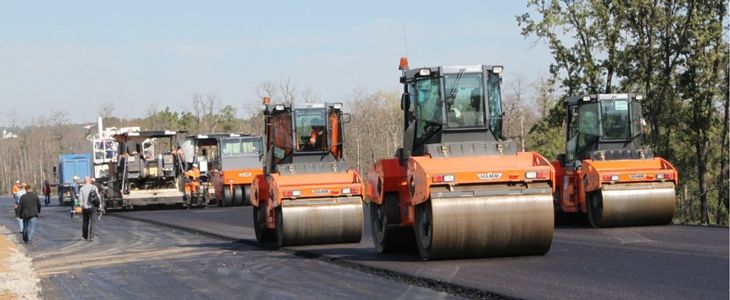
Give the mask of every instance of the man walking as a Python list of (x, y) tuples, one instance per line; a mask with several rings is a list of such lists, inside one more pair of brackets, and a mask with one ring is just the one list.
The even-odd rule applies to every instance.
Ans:
[(24, 226), (23, 229), (23, 239), (26, 244), (31, 243), (35, 229), (37, 218), (41, 210), (41, 203), (37, 194), (32, 191), (32, 187), (26, 184), (25, 188), (26, 192), (20, 199), (18, 208), (20, 217), (22, 218)]
[(44, 197), (45, 206), (48, 206), (50, 203), (50, 199), (51, 189), (50, 184), (47, 179), (44, 182), (42, 193), (43, 191)]
[(26, 192), (25, 188), (26, 184), (26, 183), (22, 182), (24, 183), (20, 184), (20, 188), (16, 191), (14, 195), (15, 199), (16, 217), (17, 220), (19, 225), (19, 233), (23, 233), (24, 225), (23, 220), (20, 215), (19, 205), (20, 199)]
[[(79, 202), (82, 209), (83, 220), (82, 233), (83, 238), (89, 241), (93, 241), (94, 237), (94, 228), (97, 218), (99, 209), (103, 209), (100, 201), (98, 188), (93, 184), (91, 179), (88, 175), (84, 180), (85, 184), (80, 188), (79, 195)], [(95, 200), (98, 201), (98, 206), (95, 204)]]

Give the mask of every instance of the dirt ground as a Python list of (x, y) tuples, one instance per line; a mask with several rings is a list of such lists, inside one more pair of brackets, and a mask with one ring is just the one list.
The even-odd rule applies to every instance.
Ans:
[(28, 250), (25, 245), (20, 243), (17, 228), (10, 229), (0, 225), (0, 300), (9, 299), (39, 299), (40, 287), (39, 285), (40, 281), (33, 269), (32, 263), (32, 259), (26, 255)]

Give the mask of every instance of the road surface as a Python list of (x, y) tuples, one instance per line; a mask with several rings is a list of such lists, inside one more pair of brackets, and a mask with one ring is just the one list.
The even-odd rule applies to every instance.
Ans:
[[(349, 244), (288, 247), (281, 251), (302, 257), (320, 257), (320, 261), (381, 275), (389, 279), (432, 288), (469, 297), (487, 297), (494, 294), (511, 297), (538, 299), (596, 299), (610, 298), (633, 299), (728, 299), (729, 288), (728, 283), (728, 229), (686, 226), (659, 226), (595, 229), (584, 226), (569, 226), (556, 228), (551, 250), (544, 256), (494, 258), (436, 261), (422, 262), (416, 252), (385, 255), (377, 253), (373, 248), (370, 233), (368, 209), (364, 209), (366, 213), (363, 240), (357, 244)], [(250, 207), (210, 208), (203, 210), (168, 210), (120, 212), (114, 216), (147, 221), (199, 232), (249, 245), (256, 245), (252, 224)]]
[[(42, 209), (33, 243), (26, 251), (33, 259), (34, 268), (41, 279), (42, 299), (316, 299), (344, 299), (359, 298), (382, 299), (447, 299), (460, 297), (442, 292), (397, 281), (323, 261), (226, 240), (117, 217), (103, 216), (98, 225), (97, 240), (89, 242), (81, 238), (81, 221), (79, 217), (71, 219), (67, 207), (50, 206)], [(12, 210), (12, 199), (0, 197), (0, 225), (17, 232), (17, 225)], [(159, 213), (177, 213), (171, 210)]]

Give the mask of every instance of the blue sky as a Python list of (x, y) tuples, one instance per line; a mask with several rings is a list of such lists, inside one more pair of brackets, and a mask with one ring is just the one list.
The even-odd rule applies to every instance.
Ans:
[[(526, 4), (518, 1), (272, 1), (261, 2), (227, 1), (123, 1), (119, 3), (96, 1), (0, 1), (0, 101), (5, 112), (13, 111), (20, 117), (43, 114), (52, 111), (66, 111), (73, 122), (89, 122), (94, 120), (101, 103), (114, 102), (115, 115), (125, 117), (142, 116), (154, 102), (158, 108), (170, 107), (175, 110), (189, 109), (192, 93), (215, 94), (222, 103), (235, 106), (242, 113), (258, 101), (254, 87), (264, 80), (278, 81), (290, 78), (299, 90), (311, 89), (324, 101), (342, 101), (356, 89), (394, 89), (398, 87), (397, 59), (404, 54), (403, 23), (407, 33), (407, 49), (411, 65), (504, 64), (506, 83), (517, 73), (529, 80), (546, 73), (551, 59), (545, 45), (522, 37), (514, 16), (526, 11)], [(7, 119), (0, 113), (0, 125), (7, 125)]]

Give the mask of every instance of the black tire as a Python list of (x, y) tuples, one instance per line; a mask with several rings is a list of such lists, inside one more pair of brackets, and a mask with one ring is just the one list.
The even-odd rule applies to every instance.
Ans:
[(408, 228), (399, 228), (395, 226), (400, 225), (400, 212), (399, 199), (397, 193), (390, 193), (385, 195), (382, 206), (372, 202), (369, 203), (370, 209), (371, 233), (377, 252), (386, 253), (400, 252), (406, 250), (412, 250), (414, 243), (414, 238), (413, 231)]
[(242, 189), (243, 200), (242, 205), (245, 206), (250, 206), (251, 204), (251, 194), (250, 196), (251, 190), (251, 186), (249, 185), (244, 185), (241, 187)]
[(243, 193), (242, 186), (238, 185), (234, 187), (233, 198), (233, 206), (242, 206), (243, 204), (243, 197), (244, 197)]
[(275, 235), (276, 245), (276, 249), (278, 249), (284, 246), (286, 242), (285, 239), (283, 232), (283, 220), (282, 207), (278, 206), (275, 213), (276, 215), (276, 231)]
[(221, 206), (223, 207), (227, 207), (232, 205), (233, 199), (233, 195), (234, 197), (232, 190), (227, 186), (223, 186), (223, 192), (222, 190), (223, 198), (222, 196)]
[(589, 193), (586, 195), (587, 207), (586, 209), (587, 211), (589, 222), (592, 227), (597, 228), (602, 226), (602, 196), (600, 190), (595, 192)]
[(259, 207), (253, 207), (253, 218), (255, 234), (256, 238), (258, 242), (272, 242), (274, 239), (274, 231), (265, 227), (265, 216), (266, 210), (262, 203)]
[(431, 202), (429, 200), (416, 206), (414, 219), (414, 230), (416, 241), (416, 246), (420, 255), (422, 260), (429, 260), (431, 256), (432, 228), (432, 219)]

